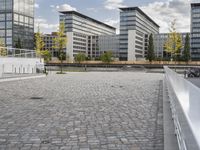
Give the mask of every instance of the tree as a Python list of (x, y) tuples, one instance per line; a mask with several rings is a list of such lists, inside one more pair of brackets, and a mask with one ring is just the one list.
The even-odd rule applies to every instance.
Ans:
[(164, 45), (164, 48), (166, 52), (170, 54), (171, 60), (174, 56), (175, 60), (176, 63), (177, 56), (180, 56), (180, 54), (182, 47), (182, 42), (180, 34), (176, 32), (176, 27), (175, 29), (176, 21), (175, 19), (171, 24), (170, 32), (167, 40)]
[(112, 60), (112, 55), (113, 57), (112, 51), (108, 51), (106, 52), (103, 54), (102, 54), (100, 58), (102, 62), (107, 63), (109, 64)]
[(43, 50), (42, 52), (41, 50), (41, 55), (44, 59), (44, 60), (47, 64), (51, 59), (51, 53), (47, 50)]
[(43, 40), (42, 35), (40, 32), (40, 29), (38, 25), (38, 30), (36, 34), (35, 35), (35, 48), (37, 56), (39, 56), (41, 59), (41, 52), (43, 49), (45, 45)]
[(182, 44), (183, 46), (181, 36), (179, 33), (177, 36), (177, 42), (179, 46), (177, 48), (177, 52), (174, 57), (175, 57), (175, 61), (180, 61), (181, 51), (182, 47), (183, 48)]
[(66, 54), (65, 54), (64, 50), (66, 47), (67, 42), (67, 38), (65, 34), (65, 27), (64, 22), (61, 22), (59, 26), (59, 28), (57, 34), (57, 35), (54, 40), (54, 44), (53, 48), (57, 49), (58, 51), (58, 58), (60, 59), (61, 63), (61, 70), (60, 72), (62, 75), (63, 71), (63, 66), (62, 68), (64, 57), (66, 58)]
[(188, 32), (186, 35), (184, 49), (183, 54), (183, 58), (186, 63), (188, 63), (190, 59), (190, 38)]
[(2, 39), (0, 39), (0, 56), (6, 56), (7, 55), (7, 51), (6, 50), (5, 45)]
[(150, 61), (148, 62), (152, 62), (155, 58), (154, 49), (153, 36), (154, 35), (150, 34), (149, 39), (148, 49), (147, 54), (147, 59)]
[(86, 55), (83, 53), (78, 53), (75, 57), (75, 61), (79, 63), (80, 65), (81, 62), (86, 60)]

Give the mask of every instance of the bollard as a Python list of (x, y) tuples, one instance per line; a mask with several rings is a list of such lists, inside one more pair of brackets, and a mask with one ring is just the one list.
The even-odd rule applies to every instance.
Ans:
[(0, 65), (0, 79), (2, 77), (3, 71), (3, 67), (4, 66)]

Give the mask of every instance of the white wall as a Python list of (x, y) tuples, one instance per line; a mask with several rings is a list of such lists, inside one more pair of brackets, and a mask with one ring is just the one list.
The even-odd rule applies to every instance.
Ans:
[(36, 73), (36, 69), (39, 65), (40, 68), (45, 66), (44, 65), (43, 60), (42, 61), (40, 64), (40, 59), (38, 58), (17, 58), (9, 57), (11, 58), (7, 57), (0, 57), (0, 75), (1, 77), (1, 72), (6, 73), (19, 73), (24, 74), (22, 73), (27, 73), (31, 74), (32, 73)]
[(135, 51), (135, 47), (136, 35), (136, 30), (129, 30), (128, 33), (128, 61), (136, 61)]
[(69, 61), (72, 62), (73, 62), (74, 59), (73, 54), (73, 32), (67, 32), (67, 47), (66, 54), (69, 58)]

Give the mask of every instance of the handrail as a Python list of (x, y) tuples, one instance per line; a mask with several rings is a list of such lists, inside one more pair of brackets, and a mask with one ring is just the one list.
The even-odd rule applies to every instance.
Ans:
[(3, 52), (7, 54), (4, 54), (8, 57), (16, 57), (31, 58), (37, 58), (36, 52), (35, 50), (21, 49), (17, 48), (5, 47), (0, 47), (0, 50), (3, 50), (1, 49), (6, 50)]
[(179, 147), (180, 150), (200, 150), (200, 89), (194, 85), (190, 82), (186, 80), (178, 74), (166, 66), (164, 67), (165, 73), (165, 82), (167, 85), (170, 101), (173, 119), (174, 119), (175, 129), (177, 136)]

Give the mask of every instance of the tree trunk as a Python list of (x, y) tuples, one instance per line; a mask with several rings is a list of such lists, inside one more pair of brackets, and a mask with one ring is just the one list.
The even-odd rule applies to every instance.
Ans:
[(61, 57), (61, 75), (63, 72), (63, 67), (62, 64), (63, 66), (63, 61)]
[(175, 73), (177, 69), (176, 63), (177, 65), (177, 55), (176, 54), (174, 55), (175, 61)]

